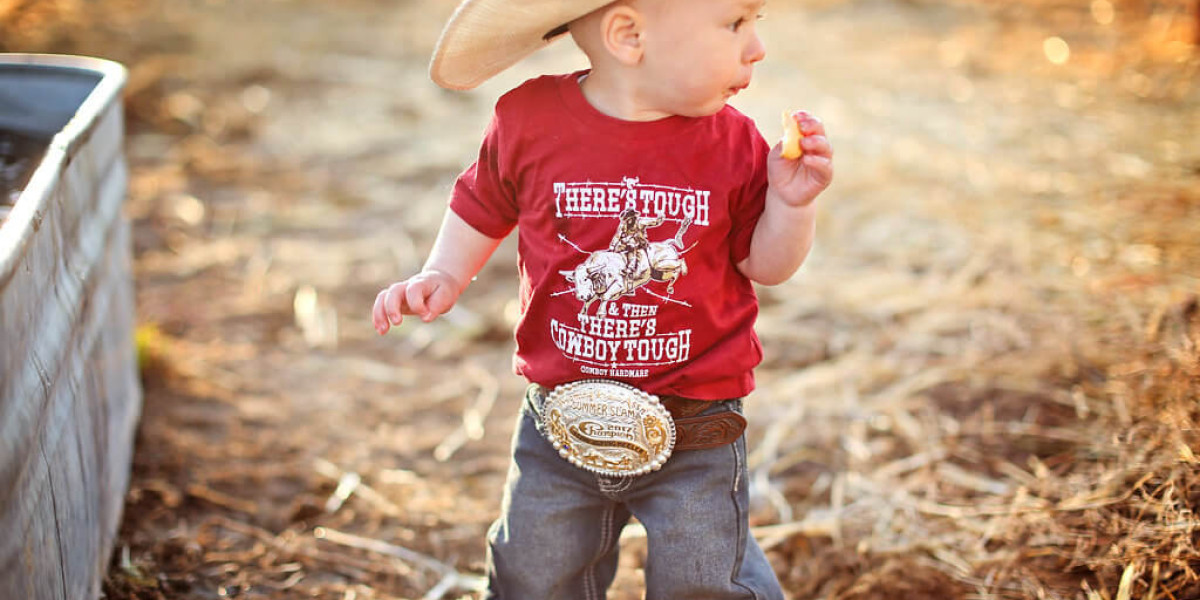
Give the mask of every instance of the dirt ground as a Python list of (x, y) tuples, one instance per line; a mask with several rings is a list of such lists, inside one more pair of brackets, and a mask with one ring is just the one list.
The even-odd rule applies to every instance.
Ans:
[[(1196, 475), (1200, 260), (1200, 55), (1192, 3), (1143, 1), (773, 0), (760, 27), (769, 51), (751, 87), (733, 101), (773, 139), (782, 108), (806, 108), (824, 119), (836, 151), (836, 182), (822, 198), (816, 251), (791, 282), (761, 291), (760, 329), (767, 355), (747, 407), (757, 533), (792, 598), (1200, 598), (1200, 484)], [(451, 314), (433, 325), (409, 324), (381, 339), (367, 318), (376, 291), (420, 267), (456, 174), (472, 160), (495, 98), (527, 77), (583, 64), (566, 41), (470, 93), (440, 91), (425, 75), (429, 52), (454, 3), (443, 1), (119, 2), (93, 36), (26, 36), (5, 49), (62, 49), (120, 59), (130, 67), (128, 152), (145, 404), (123, 525), (105, 591), (108, 598), (468, 598), (482, 570), (485, 531), (497, 512), (522, 382), (509, 372), (515, 289), (515, 244), (506, 241)], [(637, 599), (644, 538), (629, 530), (613, 600)]]

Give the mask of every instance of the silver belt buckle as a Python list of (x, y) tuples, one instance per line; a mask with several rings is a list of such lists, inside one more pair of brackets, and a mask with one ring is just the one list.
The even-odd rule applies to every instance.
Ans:
[(659, 470), (670, 455), (675, 441), (675, 426), (670, 414), (655, 396), (623, 383), (603, 380), (583, 380), (557, 386), (548, 394), (541, 411), (545, 433), (562, 457), (579, 467), (595, 473), (611, 476), (635, 476)]

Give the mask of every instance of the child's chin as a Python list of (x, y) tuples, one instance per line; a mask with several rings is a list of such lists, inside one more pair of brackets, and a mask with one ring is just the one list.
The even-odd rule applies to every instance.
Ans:
[(691, 117), (695, 118), (711, 116), (720, 112), (728, 104), (728, 99), (720, 99), (705, 105), (694, 107), (685, 112), (679, 113), (683, 116)]

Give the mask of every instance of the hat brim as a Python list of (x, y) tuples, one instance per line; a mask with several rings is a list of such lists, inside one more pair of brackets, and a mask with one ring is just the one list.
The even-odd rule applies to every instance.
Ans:
[(430, 75), (433, 81), (444, 88), (464, 90), (473, 88), (531, 54), (557, 40), (566, 32), (564, 25), (612, 2), (614, 0), (465, 0), (458, 7), (447, 23), (435, 48), (430, 67)]

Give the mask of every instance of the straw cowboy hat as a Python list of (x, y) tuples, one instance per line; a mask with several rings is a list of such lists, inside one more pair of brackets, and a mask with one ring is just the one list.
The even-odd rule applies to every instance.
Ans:
[(557, 40), (566, 33), (568, 23), (608, 4), (614, 0), (463, 0), (449, 20), (435, 48), (430, 68), (431, 79), (440, 86), (451, 89), (471, 89), (525, 57)]

